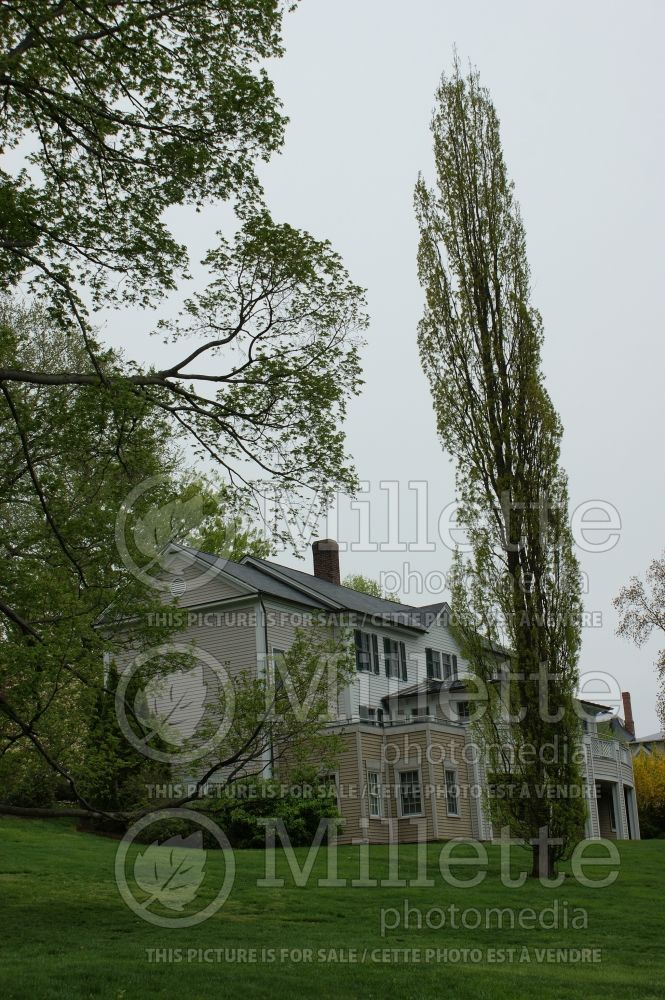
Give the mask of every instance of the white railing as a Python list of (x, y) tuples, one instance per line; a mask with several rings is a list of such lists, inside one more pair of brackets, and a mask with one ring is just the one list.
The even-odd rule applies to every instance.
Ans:
[(618, 745), (618, 741), (609, 740), (593, 736), (591, 738), (591, 747), (593, 756), (609, 759), (616, 759)]

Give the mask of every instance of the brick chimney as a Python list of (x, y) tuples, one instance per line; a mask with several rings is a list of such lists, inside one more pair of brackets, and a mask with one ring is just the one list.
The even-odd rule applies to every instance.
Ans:
[(631, 696), (629, 692), (622, 692), (622, 696), (624, 717), (624, 726), (634, 738), (635, 736), (635, 726), (632, 713)]
[(315, 541), (312, 545), (314, 575), (319, 578), (338, 585), (340, 584), (339, 554), (339, 547), (337, 543), (334, 539), (323, 539)]

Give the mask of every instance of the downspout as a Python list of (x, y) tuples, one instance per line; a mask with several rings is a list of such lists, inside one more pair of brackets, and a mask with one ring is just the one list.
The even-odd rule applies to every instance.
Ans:
[[(259, 592), (259, 603), (261, 607), (263, 618), (264, 645), (266, 661), (266, 671), (268, 668), (268, 636), (267, 613), (263, 599)], [(274, 777), (274, 753), (272, 737), (272, 723), (269, 723), (270, 743), (269, 742), (270, 765), (270, 777)]]

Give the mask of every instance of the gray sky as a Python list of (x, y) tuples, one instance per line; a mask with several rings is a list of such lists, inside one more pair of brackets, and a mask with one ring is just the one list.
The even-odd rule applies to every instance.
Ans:
[[(492, 95), (501, 120), (504, 151), (526, 224), (535, 305), (542, 311), (545, 327), (544, 369), (565, 429), (563, 461), (570, 477), (571, 508), (593, 499), (611, 503), (621, 515), (621, 536), (612, 551), (579, 554), (590, 584), (585, 607), (599, 614), (603, 626), (584, 629), (581, 671), (609, 670), (631, 694), (638, 735), (656, 730), (654, 661), (657, 639), (640, 651), (616, 636), (612, 599), (631, 574), (641, 574), (665, 546), (662, 369), (664, 351), (659, 301), (664, 273), (660, 240), (663, 229), (663, 37), (665, 6), (656, 2), (478, 2), (370, 0), (304, 0), (301, 8), (286, 19), (286, 57), (270, 69), (290, 120), (284, 153), (261, 171), (274, 217), (331, 239), (357, 282), (367, 287), (371, 324), (364, 353), (365, 391), (351, 408), (347, 437), (361, 479), (370, 482), (372, 540), (385, 545), (387, 494), (380, 481), (400, 482), (400, 540), (410, 546), (417, 538), (415, 493), (408, 490), (409, 480), (428, 482), (432, 551), (343, 552), (342, 572), (404, 573), (404, 562), (423, 575), (448, 568), (451, 554), (436, 537), (437, 516), (454, 499), (452, 466), (437, 442), (429, 393), (416, 356), (416, 326), (423, 304), (415, 267), (417, 237), (411, 197), (419, 169), (432, 176), (429, 120), (436, 84), (456, 45), (463, 63), (474, 62)], [(223, 217), (200, 219), (182, 211), (176, 215), (178, 233), (196, 248), (217, 229)], [(358, 516), (345, 505), (336, 532), (341, 542), (358, 539)], [(403, 599), (418, 604), (442, 598), (439, 590), (422, 594), (402, 586)]]

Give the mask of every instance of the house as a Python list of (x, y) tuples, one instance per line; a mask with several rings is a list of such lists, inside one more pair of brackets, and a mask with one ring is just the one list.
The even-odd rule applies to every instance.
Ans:
[[(354, 629), (356, 676), (339, 697), (338, 717), (332, 727), (340, 736), (343, 747), (335, 774), (339, 806), (345, 822), (340, 842), (436, 839), (471, 837), (487, 841), (494, 833), (483, 808), (481, 791), (487, 781), (469, 732), (469, 698), (464, 681), (469, 672), (448, 626), (448, 606), (445, 601), (421, 607), (403, 605), (352, 590), (340, 584), (339, 549), (335, 541), (326, 538), (313, 543), (313, 574), (247, 555), (239, 564), (182, 546), (170, 546), (168, 569), (180, 607), (187, 610), (189, 623), (183, 637), (226, 664), (230, 674), (249, 668), (260, 673), (292, 645), (297, 627), (315, 610), (343, 620)], [(596, 719), (608, 711), (606, 706), (584, 703), (586, 719), (580, 738), (584, 751), (588, 808), (587, 835), (591, 837), (640, 838), (630, 752), (620, 740), (599, 737)]]
[(639, 753), (645, 753), (650, 754), (656, 752), (665, 753), (665, 734), (662, 730), (650, 735), (638, 738), (633, 738), (629, 744), (629, 748), (634, 757)]

